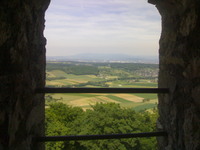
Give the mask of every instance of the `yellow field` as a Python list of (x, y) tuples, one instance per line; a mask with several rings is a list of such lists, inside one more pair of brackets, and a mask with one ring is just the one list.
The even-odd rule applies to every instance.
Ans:
[(127, 100), (133, 102), (142, 102), (143, 98), (133, 95), (127, 94), (113, 94), (113, 95)]
[[(80, 106), (95, 105), (97, 103), (107, 103), (109, 102), (120, 103), (113, 100), (103, 96), (99, 96), (97, 97), (87, 98), (83, 98), (75, 100), (69, 102), (68, 104), (74, 106), (78, 106), (82, 107)], [(64, 100), (63, 102), (65, 102)]]
[(66, 85), (62, 82), (56, 81), (57, 80), (53, 81), (46, 81), (46, 85), (51, 86), (51, 85), (53, 86), (57, 85), (55, 86), (62, 86)]
[(130, 94), (106, 94), (88, 93), (84, 94), (82, 93), (79, 93), (75, 94), (49, 94), (55, 99), (57, 99), (57, 102), (61, 102), (72, 106), (77, 106), (81, 107), (85, 110), (86, 109), (90, 109), (91, 107), (89, 106), (94, 105), (97, 103), (110, 103), (110, 102), (119, 104), (123, 107), (132, 108), (141, 106), (146, 105), (153, 105), (152, 107), (157, 104), (157, 99), (152, 99), (147, 102), (143, 102), (143, 100), (144, 98)]

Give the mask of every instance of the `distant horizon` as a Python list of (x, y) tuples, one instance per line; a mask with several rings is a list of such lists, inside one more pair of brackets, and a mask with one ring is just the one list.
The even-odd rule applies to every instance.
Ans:
[(85, 53), (81, 53), (81, 54), (74, 55), (62, 56), (47, 56), (47, 61), (59, 61), (57, 62), (64, 61), (70, 61), (87, 62), (109, 62), (114, 63), (112, 62), (127, 63), (149, 63), (158, 64), (158, 56), (152, 55), (140, 55), (142, 56), (135, 55), (119, 54), (108, 53), (110, 54), (103, 53), (105, 54), (99, 53), (100, 54), (96, 53), (89, 54)]
[(150, 55), (150, 54), (143, 55), (145, 54), (141, 55), (143, 54), (139, 55), (138, 55), (123, 53), (98, 53), (100, 52), (94, 53), (90, 53), (84, 52), (86, 53), (83, 52), (81, 53), (77, 53), (65, 55), (47, 55), (46, 53), (46, 57), (66, 57), (71, 56), (84, 55), (88, 54), (89, 56), (89, 54), (94, 55), (99, 55), (97, 54), (102, 55), (124, 55), (134, 57), (140, 56), (141, 57), (157, 57), (160, 55), (156, 54), (152, 55), (154, 54)]

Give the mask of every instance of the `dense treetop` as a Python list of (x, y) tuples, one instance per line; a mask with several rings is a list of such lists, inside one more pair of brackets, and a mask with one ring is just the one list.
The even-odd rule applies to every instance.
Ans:
[[(67, 135), (81, 135), (108, 134), (127, 133), (150, 132), (155, 130), (155, 121), (157, 117), (157, 114), (155, 110), (151, 113), (147, 112), (136, 112), (132, 109), (125, 108), (121, 108), (119, 104), (113, 103), (102, 104), (104, 103), (98, 103), (88, 110), (84, 111), (79, 107), (73, 107), (60, 103), (52, 103), (46, 110), (46, 136)], [(101, 140), (83, 141), (57, 142), (51, 142), (46, 144), (47, 150), (63, 149), (64, 150), (68, 149), (73, 150), (133, 150), (156, 150), (156, 142), (155, 138), (141, 138), (139, 139)]]

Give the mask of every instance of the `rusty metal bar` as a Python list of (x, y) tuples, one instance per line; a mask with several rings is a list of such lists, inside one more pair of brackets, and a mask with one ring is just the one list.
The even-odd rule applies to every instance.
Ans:
[(40, 89), (36, 89), (36, 93), (169, 93), (169, 89), (167, 88), (38, 88)]
[(37, 142), (42, 142), (59, 141), (66, 141), (83, 140), (97, 140), (114, 139), (131, 138), (136, 138), (153, 137), (162, 136), (166, 136), (168, 135), (167, 132), (163, 132), (164, 131), (160, 132), (155, 132), (139, 133), (122, 134), (118, 134), (102, 135), (84, 135), (68, 136), (53, 136), (37, 137), (33, 139)]

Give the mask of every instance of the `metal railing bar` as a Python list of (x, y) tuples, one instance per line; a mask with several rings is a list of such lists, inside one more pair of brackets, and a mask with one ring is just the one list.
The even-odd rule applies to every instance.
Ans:
[(45, 87), (47, 88), (40, 88), (36, 89), (35, 93), (169, 93), (169, 89), (167, 88), (49, 88)]
[(137, 138), (152, 137), (163, 136), (167, 136), (167, 133), (162, 131), (163, 132), (155, 132), (139, 133), (122, 134), (100, 135), (85, 135), (69, 136), (54, 136), (38, 137), (37, 137), (33, 139), (37, 142), (42, 142), (59, 141), (66, 141), (83, 140), (97, 140), (114, 139), (131, 138)]

